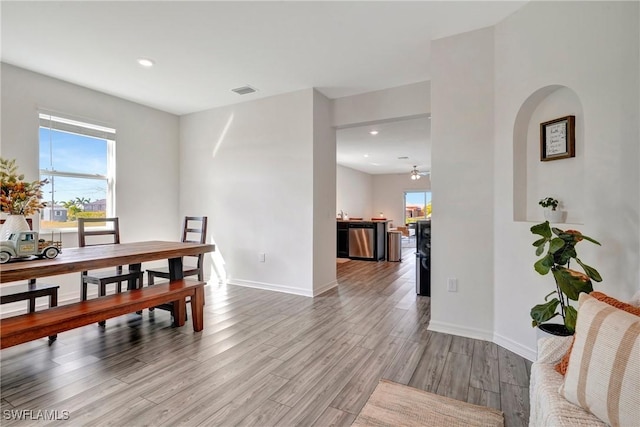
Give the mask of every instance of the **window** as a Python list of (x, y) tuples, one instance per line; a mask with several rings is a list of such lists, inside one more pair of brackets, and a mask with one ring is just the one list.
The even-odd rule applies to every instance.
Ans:
[(423, 219), (427, 219), (431, 217), (431, 192), (419, 191), (408, 191), (404, 193), (405, 226), (414, 223), (418, 220)]
[(54, 228), (76, 228), (78, 217), (106, 217), (115, 215), (114, 197), (115, 179), (115, 129), (43, 113), (39, 113), (39, 151), (40, 177), (49, 181), (42, 189), (47, 205), (41, 212), (41, 229)]

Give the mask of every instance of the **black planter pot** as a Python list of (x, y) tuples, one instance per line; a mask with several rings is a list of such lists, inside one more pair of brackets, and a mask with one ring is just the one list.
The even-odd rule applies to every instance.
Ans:
[(570, 336), (574, 334), (567, 329), (565, 325), (561, 324), (545, 323), (547, 324), (541, 324), (537, 327), (542, 331), (549, 334), (557, 336)]

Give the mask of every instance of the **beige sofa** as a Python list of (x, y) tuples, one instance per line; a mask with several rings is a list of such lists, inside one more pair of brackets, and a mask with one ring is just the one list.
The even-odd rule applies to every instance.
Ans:
[[(568, 350), (574, 337), (551, 337), (538, 339), (538, 360), (532, 364), (530, 379), (530, 414), (529, 427), (607, 426), (608, 425), (592, 414), (566, 400), (559, 392), (560, 387), (564, 382), (564, 377), (555, 370), (555, 366)], [(640, 308), (640, 291), (638, 291), (628, 303)]]
[(530, 382), (530, 416), (529, 427), (576, 426), (603, 426), (607, 425), (593, 415), (579, 407), (569, 402), (559, 394), (559, 388), (565, 378), (553, 369), (569, 348), (573, 337), (551, 337), (538, 340), (538, 360), (532, 364)]

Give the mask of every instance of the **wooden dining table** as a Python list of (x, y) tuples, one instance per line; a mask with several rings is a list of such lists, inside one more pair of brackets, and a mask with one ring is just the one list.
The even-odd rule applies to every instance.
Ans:
[(154, 241), (143, 241), (129, 243), (111, 244), (73, 248), (65, 248), (55, 259), (40, 259), (34, 258), (25, 260), (19, 259), (0, 265), (0, 284), (26, 280), (34, 280), (39, 278), (118, 266), (119, 265), (129, 265), (129, 269), (140, 270), (143, 262), (162, 260), (168, 260), (170, 275), (170, 280), (182, 280), (183, 272), (182, 256), (192, 256), (215, 251), (215, 244), (207, 244), (184, 242)]
[(0, 349), (47, 336), (55, 341), (58, 333), (131, 312), (141, 312), (143, 308), (162, 307), (168, 303), (173, 315), (173, 325), (178, 327), (184, 325), (186, 314), (186, 299), (190, 298), (194, 331), (199, 333), (203, 329), (204, 282), (183, 280), (182, 256), (195, 256), (215, 250), (215, 245), (186, 242), (145, 241), (132, 243), (110, 244), (64, 249), (55, 259), (17, 259), (5, 264), (0, 264), (0, 284), (4, 285), (13, 282), (26, 280), (33, 285), (36, 279), (124, 265), (129, 265), (130, 269), (140, 271), (142, 262), (168, 260), (171, 282), (138, 289), (134, 280), (129, 283), (128, 292), (124, 292), (11, 317), (0, 319)]

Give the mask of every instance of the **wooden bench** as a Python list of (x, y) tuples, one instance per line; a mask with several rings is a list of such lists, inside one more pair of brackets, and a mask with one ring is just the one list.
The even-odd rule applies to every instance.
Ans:
[(193, 330), (199, 333), (203, 328), (204, 282), (183, 279), (174, 282), (157, 284), (152, 286), (71, 304), (61, 306), (33, 313), (29, 313), (0, 320), (0, 345), (2, 349), (59, 333), (108, 319), (166, 303), (172, 303), (174, 307), (173, 314), (176, 326), (183, 326), (185, 322), (186, 310), (186, 298), (190, 297), (192, 313)]

